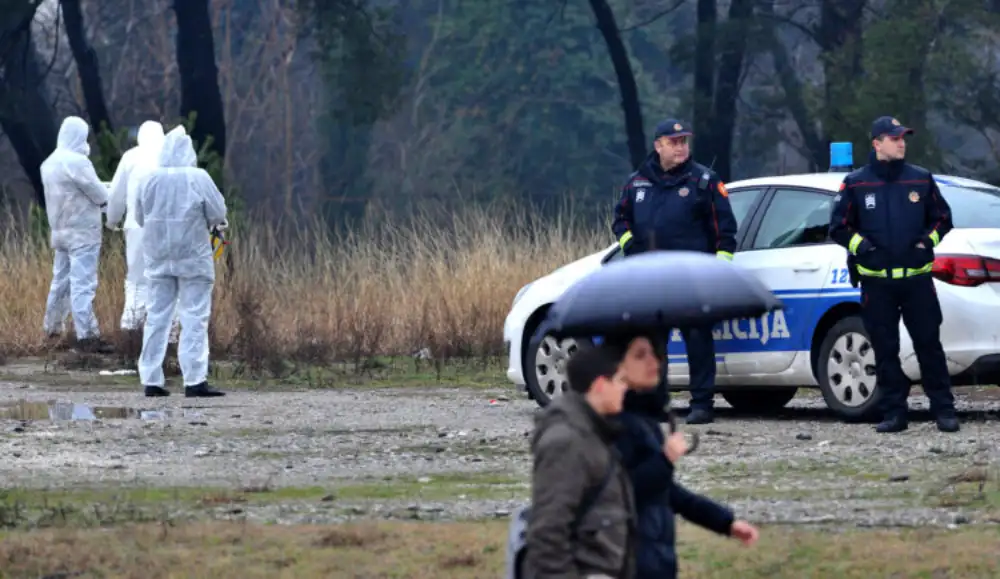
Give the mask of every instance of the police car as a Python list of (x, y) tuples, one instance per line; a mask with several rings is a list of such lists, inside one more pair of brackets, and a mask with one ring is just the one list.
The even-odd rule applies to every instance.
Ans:
[[(868, 419), (874, 415), (880, 394), (875, 377), (875, 357), (860, 317), (860, 291), (850, 285), (845, 250), (827, 238), (829, 216), (845, 171), (748, 179), (728, 184), (730, 202), (739, 224), (734, 263), (755, 272), (785, 304), (785, 309), (756, 318), (726, 320), (715, 327), (718, 392), (736, 409), (757, 412), (780, 409), (794, 397), (798, 388), (820, 388), (828, 406), (846, 420)], [(1000, 188), (969, 179), (935, 175), (936, 182), (952, 209), (954, 228), (937, 247), (933, 274), (944, 317), (941, 335), (954, 385), (1000, 383), (1000, 236)], [(534, 351), (528, 351), (529, 341), (551, 304), (576, 280), (612, 261), (624, 258), (616, 244), (565, 266), (521, 288), (506, 319), (503, 335), (509, 350), (508, 378), (542, 406), (567, 389), (564, 362), (578, 343), (546, 336)], [(684, 344), (678, 331), (674, 331), (668, 343), (669, 381), (672, 388), (682, 390), (687, 384), (688, 370)], [(901, 324), (901, 357), (904, 373), (919, 384), (920, 372), (909, 335)]]

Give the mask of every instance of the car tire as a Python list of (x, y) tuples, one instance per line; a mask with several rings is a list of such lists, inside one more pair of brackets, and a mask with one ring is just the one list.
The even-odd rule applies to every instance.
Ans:
[(583, 340), (570, 338), (559, 340), (547, 333), (536, 345), (531, 339), (534, 334), (534, 329), (525, 333), (528, 344), (522, 363), (526, 386), (529, 396), (541, 407), (546, 407), (552, 400), (565, 392), (569, 387), (565, 372), (565, 363)]
[(732, 406), (735, 411), (743, 413), (760, 414), (772, 413), (782, 409), (794, 398), (798, 389), (794, 387), (775, 389), (743, 388), (737, 390), (724, 391), (721, 393), (724, 400)]
[(855, 422), (870, 421), (877, 418), (882, 391), (878, 387), (875, 374), (875, 356), (870, 340), (860, 316), (848, 316), (835, 324), (827, 333), (821, 344), (817, 359), (817, 377), (826, 405), (844, 420)]

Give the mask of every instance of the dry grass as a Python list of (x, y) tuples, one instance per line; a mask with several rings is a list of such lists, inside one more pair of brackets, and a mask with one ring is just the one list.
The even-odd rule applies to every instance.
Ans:
[[(492, 579), (501, 575), (505, 550), (506, 522), (432, 523), (385, 523), (330, 526), (260, 526), (240, 523), (150, 524), (130, 525), (99, 530), (58, 529), (7, 533), (0, 542), (0, 576), (7, 578), (70, 577), (106, 577), (147, 579), (170, 578), (381, 578)], [(999, 534), (996, 529), (968, 528), (952, 531), (885, 531), (857, 530), (835, 532), (783, 527), (766, 527), (760, 545), (750, 550), (685, 524), (680, 527), (681, 577), (705, 579), (756, 578), (822, 579), (920, 578), (995, 578)]]
[[(604, 246), (610, 237), (600, 226), (584, 227), (570, 219), (532, 218), (524, 212), (469, 208), (444, 220), (421, 217), (397, 228), (370, 225), (349, 238), (332, 240), (312, 230), (301, 232), (295, 240), (280, 240), (271, 228), (253, 225), (246, 234), (232, 238), (232, 269), (220, 264), (216, 288), (211, 333), (215, 354), (233, 354), (262, 369), (278, 352), (286, 358), (322, 362), (334, 359), (359, 359), (373, 355), (409, 354), (426, 347), (438, 358), (498, 354), (502, 348), (502, 325), (515, 293), (523, 284)], [(41, 325), (51, 273), (51, 254), (46, 241), (35, 241), (8, 229), (0, 243), (0, 352), (10, 356), (36, 355), (45, 351)], [(120, 234), (109, 234), (104, 245), (96, 309), (103, 331), (122, 346), (130, 339), (116, 337), (123, 300), (124, 259)]]

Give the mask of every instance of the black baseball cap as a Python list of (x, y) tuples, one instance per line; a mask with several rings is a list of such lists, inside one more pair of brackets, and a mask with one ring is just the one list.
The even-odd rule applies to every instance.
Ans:
[(901, 125), (900, 121), (893, 117), (889, 116), (882, 116), (874, 121), (871, 128), (871, 139), (877, 139), (883, 136), (889, 136), (896, 137), (914, 133), (913, 129)]
[(662, 137), (673, 137), (690, 136), (693, 134), (688, 125), (676, 119), (667, 119), (657, 124), (654, 136), (654, 141)]

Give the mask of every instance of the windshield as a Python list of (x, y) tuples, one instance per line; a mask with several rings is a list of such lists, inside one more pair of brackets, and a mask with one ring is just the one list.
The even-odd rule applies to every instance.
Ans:
[(951, 208), (954, 228), (1000, 228), (1000, 188), (959, 186), (938, 181), (939, 188)]

